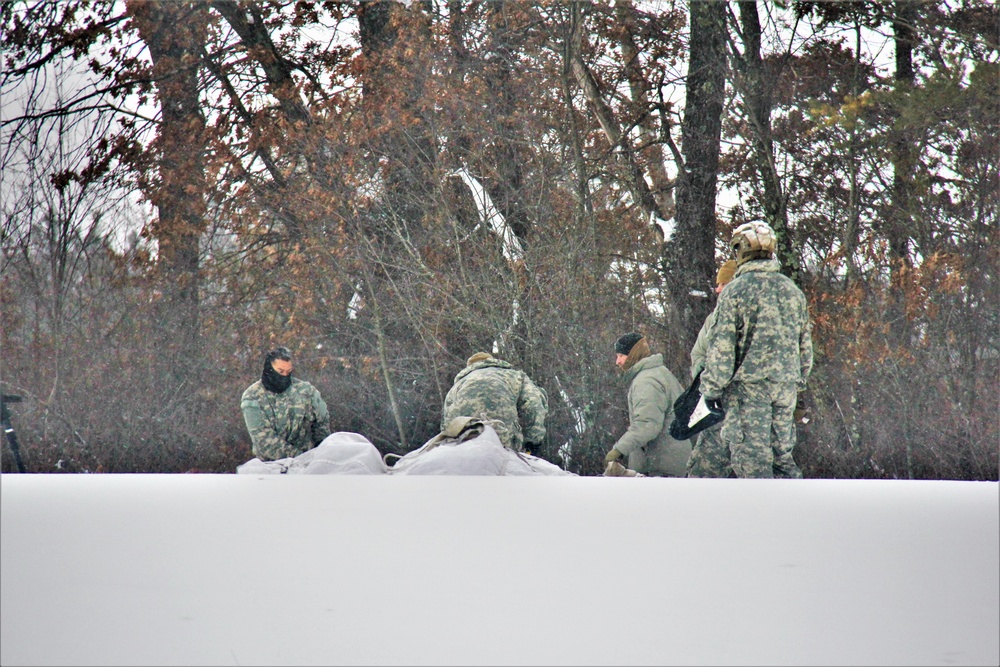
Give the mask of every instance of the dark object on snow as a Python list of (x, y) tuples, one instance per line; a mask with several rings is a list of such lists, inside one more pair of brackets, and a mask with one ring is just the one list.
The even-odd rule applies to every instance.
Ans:
[(700, 389), (700, 378), (701, 372), (699, 372), (690, 385), (677, 399), (674, 403), (673, 410), (675, 416), (669, 427), (670, 435), (677, 440), (686, 440), (724, 420), (725, 412), (717, 401), (708, 402), (708, 413), (693, 425), (688, 424), (702, 396)]
[(3, 431), (14, 457), (18, 472), (25, 474), (26, 470), (21, 457), (15, 431), (11, 423), (11, 419), (9, 411), (7, 407), (8, 403), (16, 403), (22, 400), (21, 396), (2, 394), (0, 397), (0, 424), (2, 424)]

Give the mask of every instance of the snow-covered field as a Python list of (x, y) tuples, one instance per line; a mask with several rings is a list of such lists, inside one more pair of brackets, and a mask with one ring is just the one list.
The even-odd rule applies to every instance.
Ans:
[(705, 480), (638, 478), (295, 475), (189, 475), (2, 475), (0, 529), (0, 661), (4, 665), (854, 665), (997, 665), (1000, 661), (1000, 502), (997, 483), (827, 480)]

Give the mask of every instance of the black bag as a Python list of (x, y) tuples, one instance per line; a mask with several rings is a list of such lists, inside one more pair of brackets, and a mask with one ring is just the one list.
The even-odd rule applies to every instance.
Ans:
[(674, 418), (669, 427), (669, 433), (675, 440), (686, 440), (724, 420), (726, 412), (720, 408), (716, 410), (712, 410), (693, 425), (689, 426), (689, 421), (702, 396), (699, 388), (701, 372), (699, 372), (690, 385), (677, 399), (673, 406)]

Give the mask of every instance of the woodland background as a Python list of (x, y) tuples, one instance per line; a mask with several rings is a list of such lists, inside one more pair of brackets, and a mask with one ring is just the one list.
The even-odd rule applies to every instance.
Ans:
[[(240, 393), (259, 376), (263, 352), (280, 343), (295, 351), (297, 374), (319, 387), (330, 408), (332, 429), (362, 433), (384, 453), (415, 449), (437, 432), (443, 396), (470, 353), (488, 349), (528, 372), (550, 395), (545, 457), (579, 474), (599, 474), (604, 454), (626, 426), (624, 389), (613, 365), (612, 343), (627, 330), (644, 332), (682, 383), (688, 382), (689, 348), (714, 303), (713, 278), (734, 225), (764, 219), (778, 231), (781, 266), (807, 293), (814, 321), (815, 369), (803, 399), (812, 419), (800, 427), (796, 457), (807, 477), (997, 480), (1000, 442), (1000, 174), (1000, 9), (992, 2), (681, 2), (317, 2), (270, 0), (52, 2), (2, 2), (2, 274), (0, 280), (0, 389), (24, 400), (9, 407), (29, 472), (230, 472), (252, 456), (239, 407)], [(15, 470), (5, 442), (2, 471)]]

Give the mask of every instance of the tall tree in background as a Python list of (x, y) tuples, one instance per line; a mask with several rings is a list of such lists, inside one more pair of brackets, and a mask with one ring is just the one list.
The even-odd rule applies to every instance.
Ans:
[(679, 166), (676, 200), (676, 231), (667, 249), (667, 285), (678, 314), (678, 324), (685, 346), (688, 350), (712, 306), (708, 296), (712, 290), (712, 277), (715, 271), (716, 204), (723, 104), (725, 97), (726, 67), (726, 3), (690, 0), (690, 47), (682, 137), (683, 165)]
[(149, 50), (152, 62), (150, 73), (161, 115), (157, 134), (145, 159), (150, 168), (140, 175), (140, 186), (157, 211), (157, 219), (151, 223), (148, 234), (158, 243), (158, 282), (165, 295), (157, 314), (163, 336), (161, 342), (167, 366), (175, 382), (192, 381), (194, 371), (203, 363), (200, 324), (200, 241), (206, 228), (207, 188), (205, 173), (205, 122), (199, 101), (201, 58), (205, 45), (208, 7), (202, 2), (157, 2), (149, 0), (128, 0), (127, 9)]
[(792, 246), (792, 237), (788, 228), (787, 200), (783, 191), (782, 178), (777, 166), (772, 133), (773, 94), (782, 69), (788, 57), (777, 57), (767, 64), (762, 57), (762, 28), (756, 0), (740, 0), (737, 4), (739, 12), (738, 20), (734, 17), (732, 21), (740, 38), (741, 50), (730, 37), (730, 49), (734, 63), (733, 81), (744, 105), (758, 184), (757, 189), (765, 220), (775, 230), (778, 241), (778, 254), (783, 272), (794, 280), (800, 283), (800, 271), (798, 255)]
[(379, 159), (388, 214), (400, 218), (415, 234), (425, 223), (422, 202), (432, 198), (438, 187), (435, 172), (437, 149), (429, 124), (432, 106), (427, 83), (431, 67), (430, 7), (428, 2), (401, 3), (395, 0), (367, 0), (359, 5), (357, 12), (361, 50), (364, 61), (362, 72), (363, 108), (371, 133), (371, 148)]
[[(886, 217), (886, 233), (888, 245), (890, 267), (889, 308), (889, 346), (907, 348), (910, 343), (910, 328), (906, 312), (904, 283), (912, 266), (910, 255), (910, 240), (916, 215), (915, 204), (920, 200), (915, 196), (916, 162), (920, 155), (917, 137), (909, 126), (908, 113), (898, 105), (892, 112), (894, 123), (892, 136), (891, 159), (893, 167), (893, 176), (890, 205)], [(911, 96), (915, 81), (913, 54), (918, 38), (916, 22), (919, 3), (910, 0), (894, 2), (894, 14), (891, 19), (895, 46), (895, 68), (893, 76), (895, 84), (895, 100), (902, 102)]]

